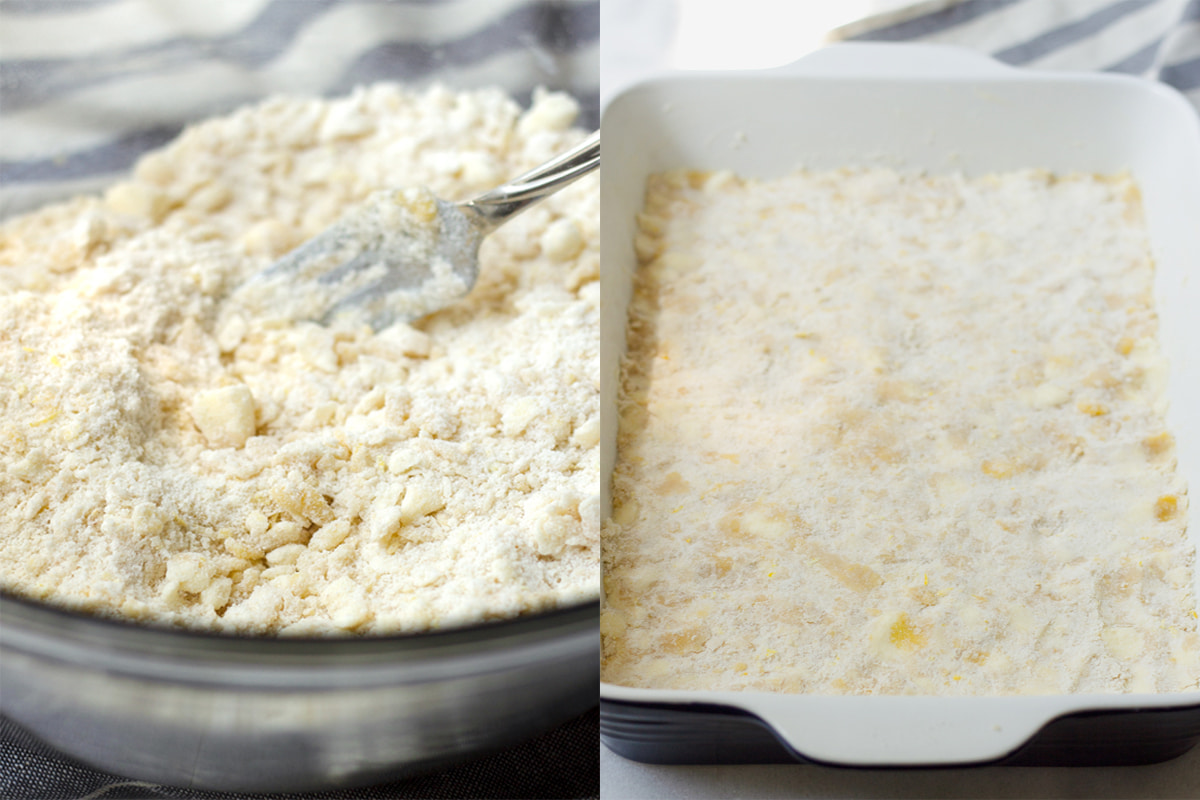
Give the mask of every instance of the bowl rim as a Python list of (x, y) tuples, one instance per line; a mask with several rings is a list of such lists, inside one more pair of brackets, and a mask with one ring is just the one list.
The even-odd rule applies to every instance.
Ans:
[(375, 635), (358, 634), (298, 636), (242, 633), (171, 626), (98, 615), (41, 602), (0, 589), (0, 651), (54, 660), (94, 664), (108, 656), (123, 661), (142, 658), (149, 665), (155, 662), (184, 662), (280, 668), (359, 664), (395, 664), (513, 647), (521, 644), (534, 646), (573, 636), (599, 634), (599, 598), (595, 598), (507, 618), (490, 619), (425, 631), (408, 631)]

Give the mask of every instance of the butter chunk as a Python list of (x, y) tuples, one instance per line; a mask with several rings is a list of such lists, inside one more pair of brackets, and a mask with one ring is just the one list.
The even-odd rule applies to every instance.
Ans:
[(550, 225), (543, 234), (540, 241), (543, 252), (551, 259), (558, 262), (562, 262), (571, 260), (578, 256), (584, 245), (583, 238), (578, 223), (571, 219), (560, 219)]
[(363, 591), (354, 581), (344, 575), (329, 584), (320, 592), (320, 600), (330, 614), (331, 620), (338, 628), (349, 630), (356, 628), (368, 621), (372, 615)]
[(534, 91), (532, 107), (523, 115), (518, 124), (519, 132), (527, 134), (543, 131), (560, 131), (568, 129), (578, 116), (579, 107), (576, 101), (568, 95), (559, 93), (552, 93), (540, 88)]
[(226, 576), (213, 580), (206, 588), (201, 591), (201, 602), (215, 610), (223, 608), (229, 601), (232, 591), (232, 580)]
[(105, 195), (105, 203), (112, 210), (118, 213), (147, 218), (156, 223), (164, 217), (170, 208), (170, 202), (162, 191), (152, 186), (137, 182), (124, 182), (111, 187)]
[(502, 415), (502, 423), (503, 431), (506, 436), (514, 437), (522, 434), (537, 417), (543, 413), (543, 407), (536, 397), (521, 397), (507, 402)]
[(181, 553), (168, 560), (166, 567), (166, 585), (177, 587), (189, 592), (196, 593), (204, 591), (212, 581), (213, 571), (211, 563), (202, 556), (194, 553)]
[(213, 447), (242, 447), (248, 438), (255, 434), (255, 406), (252, 392), (245, 384), (239, 384), (199, 393), (193, 401), (191, 411), (196, 426)]
[(1144, 643), (1141, 634), (1133, 628), (1126, 626), (1115, 626), (1103, 629), (1100, 636), (1109, 653), (1115, 658), (1124, 661), (1135, 658), (1144, 650)]
[(282, 565), (295, 564), (299, 557), (305, 553), (307, 549), (303, 544), (292, 543), (294, 544), (286, 544), (276, 548), (266, 554), (266, 561), (271, 567)]
[(399, 518), (402, 523), (408, 524), (424, 516), (434, 513), (445, 506), (445, 499), (435, 487), (427, 484), (413, 484), (407, 488), (399, 509)]
[(330, 550), (341, 544), (350, 533), (350, 523), (345, 520), (335, 520), (318, 529), (312, 536), (309, 542), (309, 547), (318, 550)]

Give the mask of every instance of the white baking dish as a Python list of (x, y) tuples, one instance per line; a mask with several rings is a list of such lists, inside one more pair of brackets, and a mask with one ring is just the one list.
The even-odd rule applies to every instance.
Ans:
[[(1060, 172), (1131, 172), (1141, 185), (1156, 267), (1156, 291), (1163, 345), (1170, 364), (1168, 421), (1178, 441), (1179, 468), (1190, 486), (1200, 486), (1200, 366), (1192, 348), (1200, 343), (1200, 274), (1200, 121), (1192, 107), (1171, 89), (1126, 76), (1035, 72), (1013, 69), (968, 51), (943, 46), (848, 44), (825, 49), (784, 68), (771, 71), (670, 76), (638, 84), (613, 99), (601, 117), (606, 165), (602, 188), (603, 426), (602, 475), (611, 476), (615, 456), (616, 392), (635, 257), (632, 244), (647, 175), (670, 168), (728, 169), (755, 177), (774, 177), (799, 167), (822, 168), (869, 164), (969, 174), (1034, 167)], [(992, 763), (1020, 750), (1057, 718), (1095, 720), (1118, 749), (1145, 735), (1144, 724), (1122, 744), (1122, 720), (1168, 719), (1171, 729), (1141, 755), (1116, 761), (1153, 761), (1180, 754), (1200, 738), (1200, 693), (956, 698), (934, 697), (836, 697), (743, 692), (657, 691), (602, 684), (602, 736), (612, 748), (634, 759), (720, 761), (721, 734), (716, 731), (692, 757), (662, 740), (666, 716), (696, 710), (696, 721), (757, 717), (794, 757), (833, 764), (866, 766)], [(1076, 742), (1083, 756), (1069, 763), (1087, 762), (1086, 737)], [(607, 509), (610, 486), (601, 489)]]

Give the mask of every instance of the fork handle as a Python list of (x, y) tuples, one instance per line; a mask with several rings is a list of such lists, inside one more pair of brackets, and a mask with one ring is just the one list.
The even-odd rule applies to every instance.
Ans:
[(580, 144), (549, 161), (469, 201), (463, 203), (459, 206), (486, 234), (530, 205), (555, 192), (596, 169), (600, 162), (600, 132), (596, 131), (583, 140)]

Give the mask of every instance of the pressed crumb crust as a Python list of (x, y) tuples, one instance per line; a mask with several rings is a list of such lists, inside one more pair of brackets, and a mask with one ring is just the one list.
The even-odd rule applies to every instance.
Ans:
[(1196, 601), (1192, 593), (1193, 549), (1186, 537), (1186, 488), (1175, 468), (1174, 441), (1164, 423), (1166, 366), (1157, 343), (1150, 260), (1137, 189), (1129, 178), (1022, 171), (979, 178), (902, 174), (888, 169), (852, 169), (754, 181), (723, 173), (674, 172), (650, 179), (637, 242), (639, 256), (620, 391), (620, 422), (612, 517), (604, 526), (603, 674), (606, 681), (636, 687), (709, 690), (748, 689), (825, 694), (1002, 694), (1189, 690), (1198, 686)]

